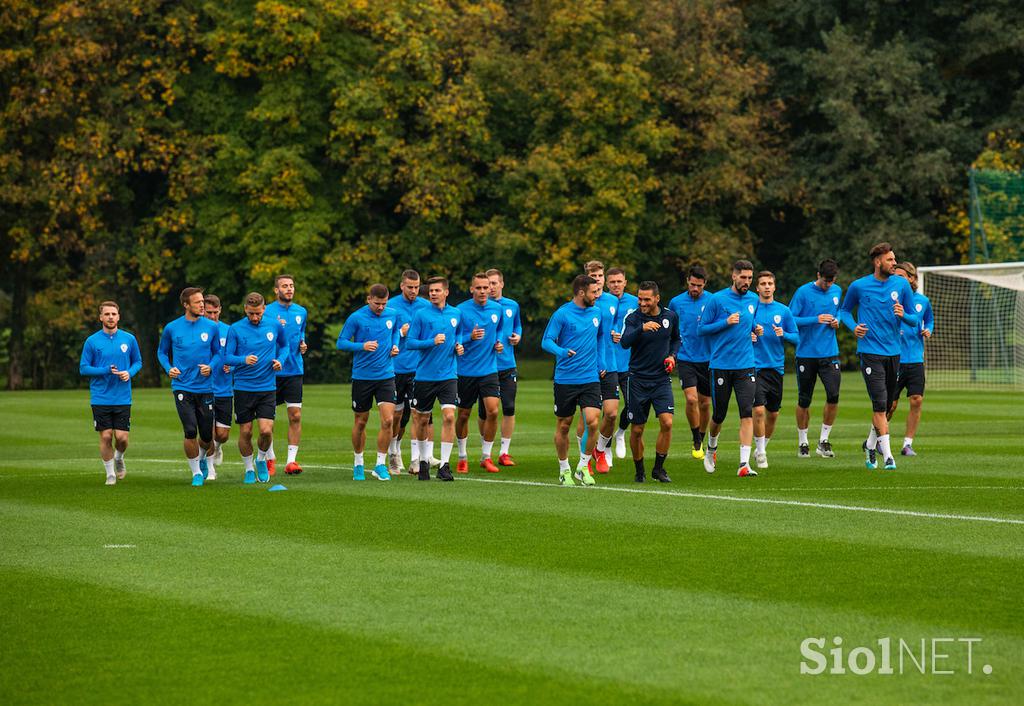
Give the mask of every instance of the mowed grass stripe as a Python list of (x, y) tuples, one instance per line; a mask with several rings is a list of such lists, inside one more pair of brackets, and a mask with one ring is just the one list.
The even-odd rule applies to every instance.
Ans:
[[(769, 701), (794, 700), (797, 686), (810, 688), (817, 698), (837, 698), (844, 692), (841, 680), (821, 680), (807, 684), (780, 682), (778, 675), (795, 668), (799, 636), (817, 634), (825, 624), (854, 640), (892, 633), (910, 636), (950, 631), (948, 624), (866, 616), (861, 613), (773, 601), (770, 615), (762, 602), (710, 592), (637, 585), (632, 582), (569, 575), (561, 571), (461, 560), (386, 546), (351, 546), (280, 538), (274, 535), (85, 512), (63, 512), (61, 527), (53, 527), (48, 509), (5, 504), (4, 514), (37, 539), (31, 546), (45, 548), (49, 561), (21, 541), (14, 542), (6, 566), (176, 601), (184, 605), (182, 628), (188, 624), (188, 608), (196, 605), (258, 617), (264, 615), (300, 626), (374, 636), (390, 636), (418, 646), (431, 645), (456, 658), (490, 664), (497, 660), (526, 669), (588, 677), (596, 681), (667, 690), (690, 698), (743, 700), (744, 695), (759, 694)], [(1024, 657), (1024, 640), (996, 633), (988, 642), (1001, 658), (991, 680), (970, 682), (960, 676), (957, 687), (978, 685), (980, 695), (1019, 685), (1009, 665)], [(948, 682), (897, 682), (872, 680), (888, 694), (909, 698), (925, 685), (931, 697), (944, 701), (957, 693)], [(131, 537), (139, 550), (112, 553), (100, 548), (113, 537)], [(738, 664), (737, 645), (759, 646), (758, 662)], [(436, 596), (429, 612), (417, 608), (408, 601), (410, 596)], [(737, 669), (731, 682), (721, 682), (722, 668)]]

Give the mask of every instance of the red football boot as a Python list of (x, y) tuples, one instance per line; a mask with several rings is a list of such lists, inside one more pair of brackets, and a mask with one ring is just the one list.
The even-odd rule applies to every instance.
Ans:
[(609, 466), (607, 460), (606, 452), (600, 451), (602, 452), (597, 452), (596, 459), (596, 472), (602, 474), (607, 474), (609, 471)]
[(459, 459), (457, 463), (456, 470), (457, 473), (461, 473), (463, 474), (468, 473), (468, 459)]
[(266, 459), (267, 464), (270, 477), (275, 475), (276, 459)]
[(480, 464), (480, 467), (490, 473), (497, 473), (501, 470), (496, 466), (491, 458), (487, 457), (482, 460)]
[(500, 455), (498, 461), (498, 465), (507, 467), (516, 466), (517, 464), (509, 454), (505, 453)]
[(297, 462), (292, 462), (287, 464), (285, 470), (286, 474), (293, 475), (301, 474), (303, 469), (301, 467)]

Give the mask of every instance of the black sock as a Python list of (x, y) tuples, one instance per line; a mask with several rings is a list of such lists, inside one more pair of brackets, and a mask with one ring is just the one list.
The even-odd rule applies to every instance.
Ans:
[(667, 457), (667, 453), (665, 454), (656, 453), (655, 458), (654, 471), (663, 470), (664, 463)]
[(698, 427), (692, 427), (691, 430), (693, 440), (693, 444), (694, 448), (699, 448), (702, 443), (703, 436)]
[(634, 459), (635, 470), (636, 474), (640, 475), (645, 473), (644, 458)]

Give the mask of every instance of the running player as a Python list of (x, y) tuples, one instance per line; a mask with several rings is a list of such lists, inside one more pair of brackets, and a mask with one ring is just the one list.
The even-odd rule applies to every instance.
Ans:
[(635, 468), (635, 482), (645, 482), (643, 433), (649, 412), (653, 405), (660, 427), (656, 443), (655, 462), (651, 477), (663, 483), (671, 482), (664, 465), (670, 447), (674, 410), (671, 374), (675, 366), (680, 342), (678, 317), (672, 310), (660, 306), (660, 292), (656, 281), (643, 281), (638, 286), (639, 309), (626, 317), (621, 338), (622, 347), (631, 350), (627, 416), (631, 424), (630, 445)]
[(158, 360), (172, 381), (171, 387), (176, 407), (184, 432), (184, 450), (192, 477), (192, 486), (201, 486), (209, 471), (207, 456), (213, 434), (214, 416), (213, 405), (212, 364), (219, 359), (220, 339), (218, 325), (204, 316), (204, 296), (201, 288), (189, 287), (181, 291), (180, 301), (185, 313), (165, 326), (158, 349)]
[[(265, 315), (278, 320), (284, 327), (289, 348), (289, 355), (276, 375), (276, 405), (286, 405), (288, 421), (288, 445), (285, 472), (289, 474), (299, 474), (303, 470), (296, 460), (301, 436), (301, 412), (303, 395), (304, 355), (307, 349), (305, 338), (307, 322), (307, 310), (294, 302), (295, 287), (293, 275), (281, 274), (275, 278), (274, 291), (277, 299), (266, 307)], [(272, 445), (266, 458), (270, 475), (275, 473), (275, 453)]]
[(711, 416), (711, 389), (709, 371), (710, 350), (707, 339), (698, 333), (698, 324), (711, 295), (705, 291), (707, 276), (706, 270), (697, 264), (687, 270), (687, 290), (673, 298), (667, 306), (678, 315), (681, 340), (679, 351), (678, 376), (686, 399), (685, 409), (692, 436), (691, 456), (696, 459), (704, 459), (703, 442)]
[[(602, 416), (599, 427), (599, 433), (595, 453), (595, 470), (599, 473), (608, 473), (613, 461), (610, 445), (611, 439), (615, 432), (619, 411), (619, 385), (617, 368), (616, 343), (612, 336), (618, 308), (618, 297), (608, 292), (604, 292), (605, 280), (604, 264), (599, 261), (593, 260), (585, 263), (584, 272), (596, 281), (601, 287), (601, 293), (595, 303), (601, 314), (601, 328), (605, 333), (598, 343), (603, 349), (603, 358), (610, 367), (600, 372), (601, 380)], [(577, 427), (577, 435), (582, 437), (584, 420), (581, 415)]]
[(798, 327), (799, 339), (796, 351), (798, 398), (796, 417), (798, 436), (798, 458), (809, 458), (808, 428), (810, 417), (809, 410), (817, 378), (821, 380), (826, 396), (823, 418), (816, 454), (824, 458), (835, 458), (829, 436), (837, 415), (841, 378), (836, 332), (839, 326), (838, 313), (842, 290), (835, 282), (839, 268), (834, 260), (826, 259), (818, 264), (816, 279), (799, 287), (791, 299), (789, 307)]
[[(276, 372), (280, 371), (290, 352), (286, 331), (277, 319), (265, 315), (266, 307), (264, 297), (257, 292), (249, 293), (244, 302), (244, 318), (231, 325), (228, 330), (226, 351), (221, 362), (233, 369), (233, 395), (235, 418), (239, 426), (239, 449), (245, 468), (243, 480), (245, 484), (269, 482), (268, 454), (273, 442), (274, 421), (276, 414)], [(258, 437), (255, 459), (252, 437), (254, 421), (257, 425)]]
[(912, 327), (905, 323), (901, 326), (900, 337), (901, 348), (900, 359), (900, 367), (895, 398), (887, 416), (891, 420), (903, 390), (907, 391), (910, 408), (907, 418), (905, 434), (901, 455), (910, 456), (917, 455), (912, 445), (920, 420), (925, 384), (924, 353), (924, 341), (931, 337), (934, 327), (934, 319), (930, 300), (918, 290), (916, 266), (909, 262), (904, 262), (897, 265), (896, 274), (908, 280), (914, 292), (914, 312), (921, 317), (919, 324)]
[(130, 415), (132, 400), (131, 379), (142, 367), (141, 355), (136, 338), (130, 333), (119, 329), (119, 305), (113, 301), (104, 301), (98, 306), (101, 329), (86, 339), (80, 358), (80, 375), (90, 377), (90, 397), (95, 429), (99, 434), (99, 446), (106, 477), (105, 485), (114, 485), (127, 474), (124, 457), (129, 441)]
[(763, 335), (763, 328), (754, 321), (758, 298), (748, 290), (753, 278), (753, 266), (748, 260), (738, 260), (733, 265), (732, 286), (713, 295), (705, 307), (698, 326), (699, 334), (709, 337), (711, 348), (710, 373), (714, 389), (712, 398), (713, 412), (709, 430), (709, 442), (704, 461), (705, 470), (709, 473), (716, 471), (718, 438), (728, 411), (728, 404), (734, 391), (740, 418), (740, 462), (737, 475), (741, 477), (758, 475), (749, 465), (753, 432), (752, 417), (753, 400), (756, 390), (756, 379), (754, 366), (753, 337)]
[[(498, 460), (498, 466), (516, 466), (515, 462), (509, 453), (511, 440), (515, 425), (515, 403), (517, 394), (518, 380), (514, 348), (521, 341), (522, 325), (519, 306), (517, 302), (503, 295), (504, 282), (501, 270), (492, 268), (486, 271), (490, 284), (490, 299), (501, 306), (506, 325), (504, 329), (505, 335), (502, 341), (503, 349), (498, 355), (497, 360), (502, 417), (501, 428), (501, 443)], [(486, 418), (486, 411), (481, 399), (478, 405), (479, 426), (481, 439)]]
[(445, 277), (432, 277), (427, 280), (429, 306), (416, 312), (407, 336), (406, 345), (421, 354), (412, 402), (414, 431), (413, 444), (419, 444), (419, 453), (412, 455), (419, 458), (417, 471), (419, 480), (430, 480), (430, 453), (427, 445), (428, 427), (435, 401), (440, 404), (442, 416), (441, 447), (441, 462), (436, 477), (443, 481), (454, 481), (450, 467), (450, 459), (455, 437), (455, 412), (458, 401), (458, 377), (456, 357), (464, 354), (464, 347), (457, 341), (462, 313), (458, 308), (448, 305), (449, 283)]
[[(638, 298), (625, 290), (627, 282), (624, 270), (614, 266), (606, 272), (606, 281), (609, 291), (617, 300), (615, 321), (613, 322), (611, 336), (614, 344), (613, 349), (619, 389), (622, 396), (622, 407), (628, 410), (628, 391), (630, 350), (621, 346), (621, 336), (625, 317), (639, 308)], [(629, 425), (628, 417), (624, 413), (619, 415), (618, 429), (614, 433), (616, 458), (624, 458), (626, 451), (625, 432)]]
[(363, 452), (366, 440), (366, 428), (370, 410), (376, 400), (380, 421), (380, 429), (378, 434), (376, 463), (372, 473), (377, 480), (390, 481), (386, 460), (392, 432), (396, 401), (393, 359), (398, 355), (403, 321), (396, 310), (388, 307), (389, 291), (384, 284), (373, 284), (368, 291), (367, 304), (350, 315), (346, 321), (336, 343), (337, 349), (353, 352), (352, 385), (351, 391), (354, 416), (352, 439), (354, 455), (353, 479), (359, 481), (365, 480)]
[(458, 339), (464, 346), (464, 353), (458, 361), (458, 413), (455, 426), (459, 458), (456, 471), (460, 473), (468, 473), (467, 443), (469, 418), (476, 404), (483, 403), (486, 415), (482, 432), (482, 458), (480, 467), (493, 474), (500, 471), (491, 458), (493, 444), (496, 433), (500, 393), (496, 355), (505, 349), (502, 340), (507, 336), (504, 312), (498, 303), (489, 299), (491, 281), (483, 271), (473, 275), (471, 288), (472, 298), (457, 306), (461, 313)]
[(896, 464), (891, 452), (887, 413), (895, 399), (899, 367), (901, 323), (916, 328), (919, 318), (915, 312), (913, 291), (907, 279), (896, 276), (896, 257), (889, 242), (876, 244), (868, 253), (875, 271), (851, 283), (843, 300), (840, 310), (841, 321), (857, 336), (857, 350), (873, 413), (871, 431), (863, 446), (866, 455), (865, 466), (870, 469), (877, 468), (876, 449), (882, 453), (885, 470), (896, 470)]
[[(404, 469), (401, 448), (401, 441), (411, 415), (414, 383), (421, 356), (420, 351), (412, 349), (408, 346), (407, 336), (410, 324), (415, 318), (416, 313), (429, 307), (429, 302), (419, 296), (421, 285), (421, 278), (418, 272), (408, 268), (401, 274), (400, 289), (400, 296), (389, 299), (389, 306), (397, 311), (403, 319), (403, 337), (400, 344), (400, 351), (394, 360), (396, 393), (398, 405), (392, 427), (392, 439), (389, 445), (388, 463), (390, 474), (400, 475)], [(416, 472), (419, 446), (416, 425), (414, 424), (412, 432), (410, 472)]]
[(573, 299), (559, 307), (550, 318), (542, 339), (542, 348), (556, 357), (554, 376), (554, 411), (556, 418), (554, 442), (559, 465), (559, 478), (562, 485), (575, 486), (568, 459), (569, 432), (577, 407), (581, 410), (587, 429), (587, 437), (574, 477), (584, 485), (596, 485), (587, 468), (595, 450), (601, 402), (600, 371), (609, 369), (604, 358), (604, 348), (599, 343), (600, 337), (611, 334), (602, 329), (600, 313), (595, 305), (602, 288), (594, 278), (580, 274), (573, 281)]
[(757, 337), (753, 344), (756, 370), (756, 385), (753, 412), (754, 457), (757, 468), (764, 469), (768, 468), (766, 448), (773, 434), (781, 406), (783, 395), (783, 378), (785, 371), (785, 355), (783, 340), (796, 345), (800, 341), (796, 323), (788, 307), (774, 299), (775, 287), (775, 275), (768, 270), (758, 272), (756, 286), (759, 300), (755, 312), (755, 322), (762, 327), (764, 334)]
[(213, 453), (209, 454), (207, 460), (209, 468), (208, 480), (216, 480), (216, 467), (223, 462), (223, 446), (229, 438), (233, 408), (233, 381), (230, 367), (223, 362), (223, 358), (226, 353), (227, 337), (229, 329), (228, 324), (220, 320), (222, 304), (218, 296), (206, 292), (204, 296), (205, 316), (217, 324), (221, 348), (220, 359), (212, 365), (211, 377), (213, 382), (214, 406), (214, 436), (212, 444)]

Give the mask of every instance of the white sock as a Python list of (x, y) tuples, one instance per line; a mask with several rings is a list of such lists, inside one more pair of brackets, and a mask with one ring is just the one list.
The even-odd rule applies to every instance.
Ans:
[(597, 443), (596, 448), (598, 452), (602, 452), (606, 450), (612, 438), (599, 434)]
[(107, 477), (112, 477), (115, 475), (114, 462), (113, 458), (109, 460), (103, 460), (102, 462), (104, 466), (105, 472)]
[(718, 444), (718, 435), (708, 435), (708, 448), (717, 448)]
[(878, 435), (878, 442), (879, 450), (885, 460), (892, 458), (892, 455), (890, 447), (890, 438), (889, 434)]
[(585, 454), (581, 454), (579, 465), (579, 467), (586, 467), (589, 462), (590, 462), (592, 458), (592, 454), (587, 454), (583, 453)]
[(467, 445), (468, 437), (466, 438), (457, 438), (458, 450), (458, 455), (459, 459), (463, 459), (467, 458)]
[(583, 453), (583, 441), (581, 436), (578, 435), (574, 438), (576, 438), (577, 445), (580, 451), (580, 453)]
[(433, 457), (434, 442), (431, 438), (425, 442), (426, 444), (426, 455), (424, 459), (421, 455), (421, 460), (431, 460)]
[(290, 464), (296, 462), (297, 455), (298, 451), (298, 445), (288, 445), (287, 450), (287, 464)]
[(114, 451), (113, 461), (119, 461), (123, 460), (125, 452), (120, 451), (116, 449)]
[(400, 439), (394, 438), (389, 442), (388, 453), (394, 455), (399, 454), (400, 443)]
[(265, 456), (266, 460), (275, 460), (276, 456), (274, 450), (273, 443), (271, 443), (266, 452)]
[(201, 474), (199, 466), (199, 456), (188, 459), (188, 463), (190, 470), (193, 475)]
[(421, 440), (419, 443), (419, 462), (430, 461), (431, 457), (430, 448), (430, 442), (427, 440)]
[(482, 457), (485, 459), (490, 458), (493, 446), (493, 440), (491, 441), (482, 441), (481, 445), (482, 453)]
[(823, 442), (828, 441), (831, 428), (831, 425), (822, 424), (820, 433), (819, 442)]
[(751, 451), (751, 447), (748, 445), (740, 445), (740, 465), (748, 465), (750, 457)]
[(560, 472), (562, 472), (570, 470), (570, 465), (568, 459), (559, 459), (559, 468)]
[(376, 465), (378, 466), (386, 464), (387, 452), (380, 452), (378, 451), (376, 455)]
[(614, 432), (614, 436), (616, 440), (620, 439), (624, 439), (625, 435), (625, 430), (623, 429), (619, 429)]
[(766, 437), (762, 436), (759, 437), (755, 436), (754, 438), (755, 444), (755, 448), (757, 453), (764, 453), (766, 449)]
[(441, 454), (441, 458), (442, 464), (446, 464), (450, 462), (450, 459), (454, 444), (450, 442), (443, 442), (443, 440), (440, 444)]
[(803, 445), (808, 445), (808, 428), (801, 429), (797, 428), (798, 436), (798, 444), (802, 446)]
[(243, 456), (242, 458), (244, 465), (246, 471), (254, 471), (254, 455), (249, 455), (247, 456)]
[(265, 451), (257, 447), (256, 451), (257, 461), (266, 461), (268, 458), (268, 451)]
[(501, 437), (500, 444), (500, 455), (508, 455), (511, 441), (511, 438)]
[(363, 453), (354, 453), (354, 466), (363, 466), (364, 462)]
[(878, 437), (877, 433), (875, 429), (872, 424), (872, 426), (866, 441), (866, 445), (869, 450), (873, 449), (877, 446)]
[[(410, 466), (415, 469), (418, 462), (419, 462), (420, 452), (420, 440), (413, 437), (410, 441), (411, 454), (410, 459)], [(399, 445), (399, 453), (401, 453), (401, 448)]]
[(207, 449), (203, 449), (200, 445), (199, 454), (199, 460), (203, 460), (207, 458), (208, 454), (208, 453)]
[[(904, 437), (904, 447), (911, 447), (913, 442), (913, 438), (911, 437)], [(116, 459), (116, 455), (115, 453), (115, 457)]]

